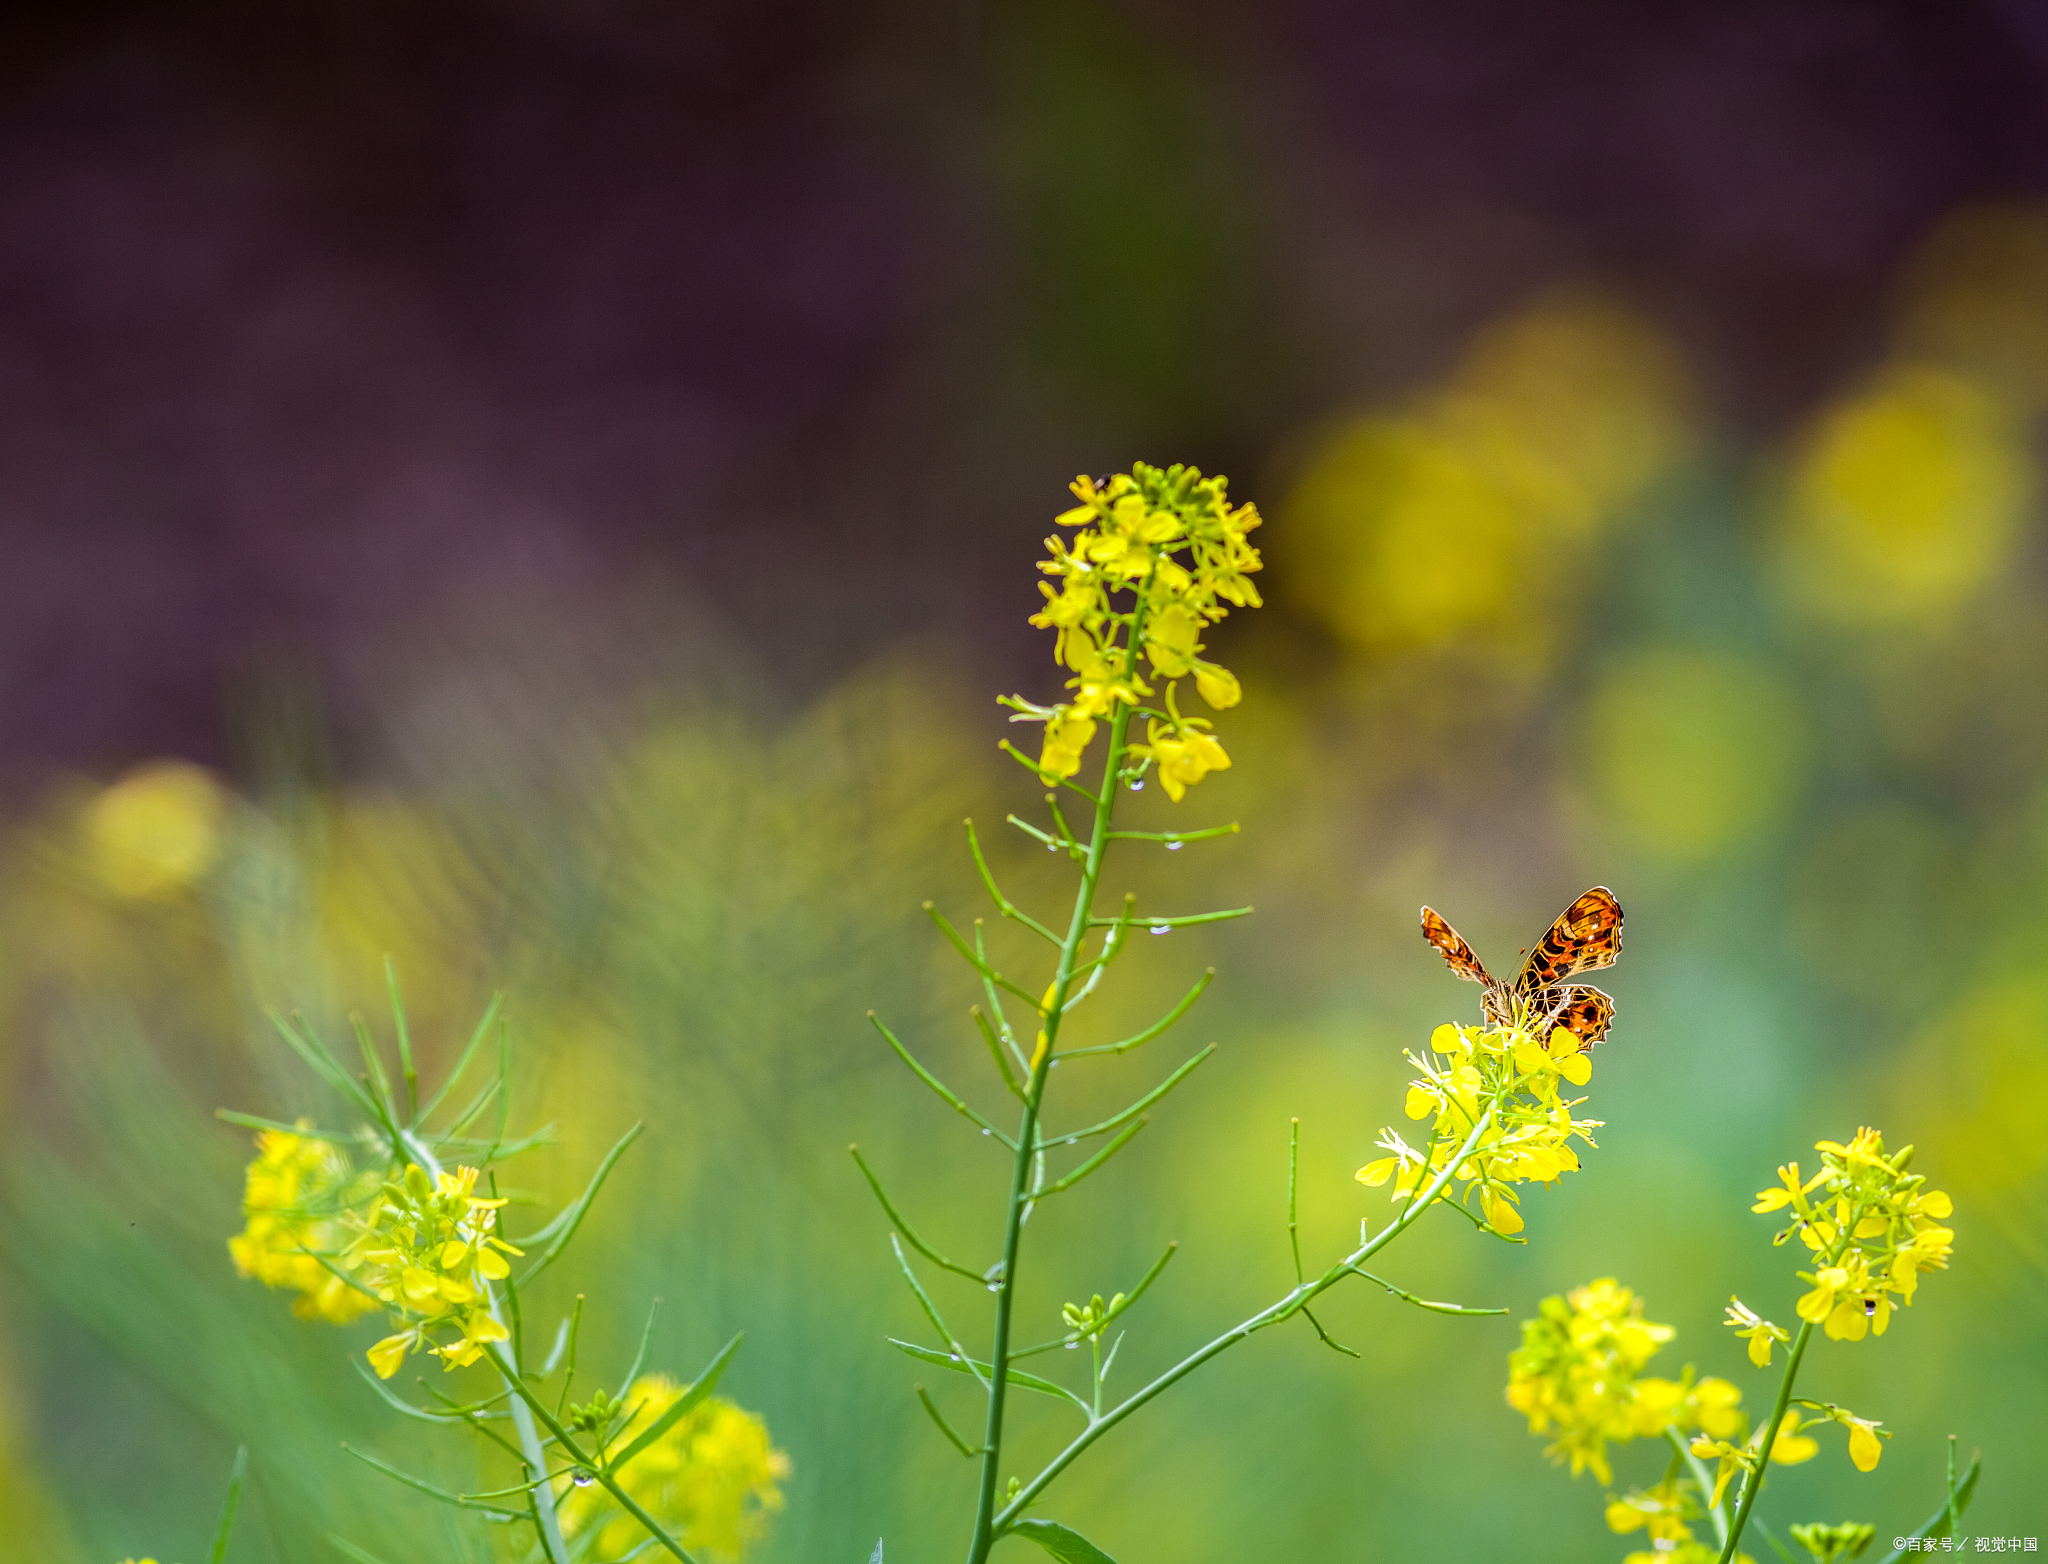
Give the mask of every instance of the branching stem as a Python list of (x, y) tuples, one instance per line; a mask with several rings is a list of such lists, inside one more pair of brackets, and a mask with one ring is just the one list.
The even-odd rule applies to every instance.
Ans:
[(1798, 1370), (1814, 1329), (1813, 1321), (1803, 1321), (1791, 1349), (1772, 1412), (1760, 1438), (1755, 1467), (1746, 1476), (1739, 1505), (1723, 1545), (1717, 1564), (1730, 1564), (1762, 1485), (1779, 1429), (1787, 1409)]

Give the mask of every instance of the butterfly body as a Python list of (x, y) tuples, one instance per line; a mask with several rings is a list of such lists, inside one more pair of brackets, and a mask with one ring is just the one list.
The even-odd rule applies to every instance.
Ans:
[(1611, 890), (1596, 885), (1571, 903), (1532, 950), (1511, 985), (1491, 975), (1466, 941), (1439, 915), (1426, 905), (1420, 910), (1423, 935), (1460, 977), (1483, 985), (1482, 1009), (1489, 1024), (1511, 1025), (1518, 1004), (1543, 1033), (1563, 1025), (1589, 1046), (1604, 1038), (1616, 1009), (1611, 998), (1596, 987), (1571, 981), (1581, 974), (1614, 965), (1621, 949), (1622, 911)]

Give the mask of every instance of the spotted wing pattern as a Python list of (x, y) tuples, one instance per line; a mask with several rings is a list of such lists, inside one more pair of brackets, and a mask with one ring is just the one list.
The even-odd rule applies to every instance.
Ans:
[(1529, 956), (1515, 987), (1530, 997), (1555, 988), (1577, 975), (1614, 965), (1621, 951), (1623, 912), (1612, 892), (1604, 886), (1595, 886), (1581, 895), (1560, 915)]
[(1611, 1024), (1615, 1010), (1613, 1000), (1599, 989), (1584, 985), (1574, 985), (1561, 991), (1562, 1005), (1556, 1007), (1554, 1024), (1568, 1029), (1578, 1036), (1585, 1045), (1590, 1046), (1602, 1040)]
[(1463, 979), (1491, 986), (1493, 980), (1471, 947), (1444, 919), (1427, 905), (1421, 908), (1421, 927), (1425, 937), (1440, 953), (1455, 973)]

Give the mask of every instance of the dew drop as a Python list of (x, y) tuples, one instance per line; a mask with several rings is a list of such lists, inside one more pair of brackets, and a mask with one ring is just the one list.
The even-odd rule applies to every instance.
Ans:
[(1171, 852), (1180, 850), (1184, 844), (1178, 840), (1167, 841), (1165, 845), (1167, 851)]
[(1164, 924), (1157, 924), (1152, 926), (1149, 930), (1151, 934), (1157, 936), (1164, 935), (1170, 932), (1170, 925)]
[(1078, 1340), (1065, 1342), (1065, 1350), (1077, 1350), (1080, 1344)]
[(1050, 843), (1046, 843), (1048, 852), (1057, 852), (1057, 843)]
[(589, 1487), (594, 1481), (594, 1477), (586, 1473), (577, 1473), (573, 1478), (573, 1485), (579, 1488)]
[(988, 1292), (995, 1293), (999, 1293), (1002, 1289), (1002, 1285), (1000, 1281), (993, 1281), (986, 1284)]
[(1130, 783), (1129, 790), (1134, 792), (1143, 790), (1144, 784), (1142, 780), (1138, 780)]
[(989, 1128), (985, 1127), (981, 1130), (981, 1134), (985, 1137), (989, 1136), (992, 1132)]

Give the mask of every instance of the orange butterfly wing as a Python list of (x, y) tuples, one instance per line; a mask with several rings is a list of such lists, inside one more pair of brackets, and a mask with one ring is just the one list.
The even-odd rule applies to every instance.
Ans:
[(1623, 912), (1612, 892), (1603, 886), (1595, 886), (1584, 893), (1562, 912), (1529, 956), (1515, 987), (1530, 996), (1557, 986), (1582, 973), (1613, 966), (1621, 952)]
[(1427, 941), (1438, 950), (1455, 973), (1463, 979), (1489, 986), (1493, 981), (1471, 947), (1444, 919), (1427, 905), (1421, 908), (1421, 928)]
[(1563, 991), (1563, 1004), (1556, 1014), (1554, 1024), (1569, 1029), (1588, 1047), (1601, 1041), (1611, 1025), (1615, 1010), (1613, 1000), (1599, 989), (1583, 985), (1575, 985)]

